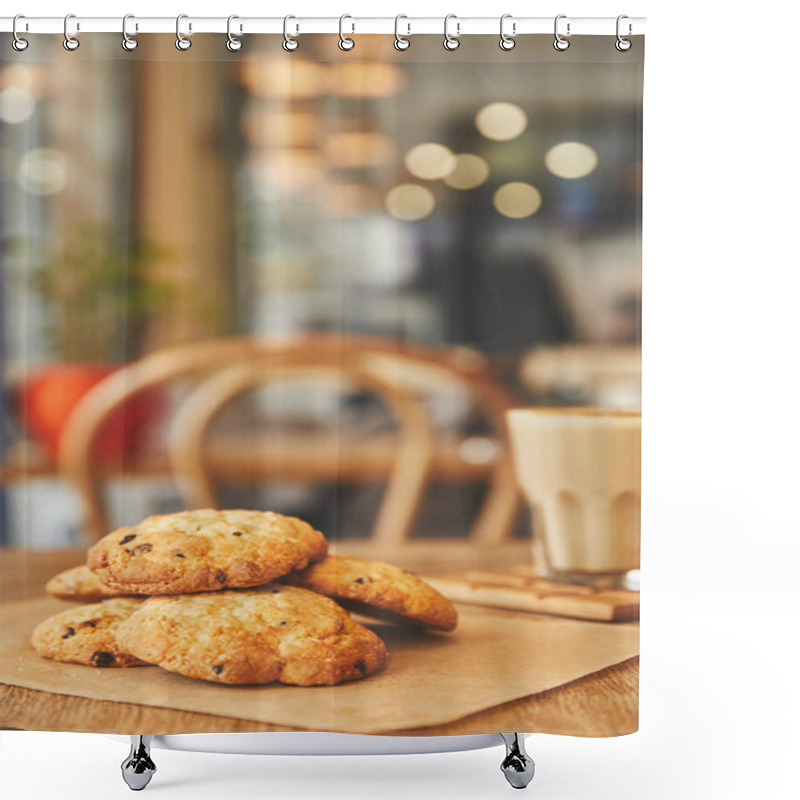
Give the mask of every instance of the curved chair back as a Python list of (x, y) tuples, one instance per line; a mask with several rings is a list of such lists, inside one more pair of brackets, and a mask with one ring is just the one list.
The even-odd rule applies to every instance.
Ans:
[[(92, 455), (105, 422), (129, 400), (145, 391), (183, 379), (200, 378), (241, 365), (264, 363), (281, 364), (284, 370), (291, 362), (333, 367), (342, 365), (383, 399), (404, 432), (399, 462), (405, 464), (412, 478), (402, 481), (394, 470), (376, 531), (389, 538), (409, 529), (407, 517), (395, 525), (386, 522), (387, 508), (396, 509), (397, 497), (414, 494), (411, 490), (421, 473), (419, 466), (409, 464), (410, 440), (423, 455), (420, 414), (411, 411), (411, 401), (421, 393), (440, 391), (444, 382), (460, 386), (477, 402), (494, 431), (496, 449), (484, 470), (489, 490), (470, 532), (474, 542), (491, 543), (506, 539), (518, 514), (519, 502), (508, 445), (505, 411), (518, 403), (504, 387), (492, 379), (483, 356), (471, 350), (438, 348), (383, 338), (334, 334), (312, 334), (289, 338), (264, 340), (252, 337), (235, 337), (177, 346), (156, 351), (118, 370), (87, 393), (71, 416), (62, 440), (61, 470), (78, 491), (84, 505), (86, 527), (94, 539), (109, 531), (109, 521), (103, 493), (103, 468)], [(434, 442), (433, 466), (436, 462), (437, 447)], [(429, 468), (428, 478), (436, 477)]]
[[(373, 530), (373, 538), (385, 543), (395, 543), (407, 538), (417, 514), (430, 469), (434, 448), (433, 431), (424, 407), (404, 389), (357, 364), (353, 358), (344, 358), (335, 366), (324, 354), (297, 358), (277, 357), (256, 360), (221, 371), (199, 385), (182, 404), (175, 415), (169, 439), (170, 461), (188, 508), (218, 507), (218, 499), (206, 449), (212, 424), (229, 403), (252, 388), (307, 376), (342, 383), (342, 379), (350, 386), (366, 389), (380, 398), (392, 414), (397, 424), (399, 440), (382, 502)], [(329, 479), (336, 480), (336, 467), (334, 463)], [(271, 453), (264, 451), (262, 458), (268, 462)], [(250, 465), (257, 472), (258, 464)]]

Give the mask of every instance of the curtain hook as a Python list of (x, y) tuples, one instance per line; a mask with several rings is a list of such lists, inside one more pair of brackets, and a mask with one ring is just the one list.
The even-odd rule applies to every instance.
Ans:
[(516, 34), (516, 23), (512, 21), (512, 31), (511, 35), (506, 34), (504, 28), (506, 18), (507, 19), (512, 19), (514, 15), (508, 14), (503, 14), (500, 19), (500, 38), (499, 45), (502, 50), (509, 51), (515, 47), (516, 43), (515, 39), (513, 38)]
[[(406, 51), (411, 45), (410, 39), (400, 36), (399, 31), (399, 22), (402, 18), (408, 20), (408, 16), (402, 14), (395, 17), (395, 39), (394, 46), (397, 51)], [(411, 36), (410, 23), (407, 22), (407, 36)]]
[[(616, 49), (621, 52), (625, 52), (631, 49), (632, 43), (629, 39), (623, 38), (621, 34), (621, 20), (630, 18), (626, 15), (621, 15), (617, 18), (616, 27), (616, 34), (617, 40), (615, 44)], [(628, 28), (628, 35), (631, 35), (632, 31), (632, 26), (629, 21)]]
[[(67, 51), (76, 51), (80, 45), (78, 38), (69, 34), (68, 27), (70, 19), (76, 19), (76, 14), (67, 14), (64, 19), (64, 37), (63, 46)], [(79, 23), (76, 23), (76, 32), (80, 30)]]
[[(339, 41), (338, 45), (341, 50), (345, 51), (349, 51), (353, 49), (355, 45), (355, 43), (353, 39), (349, 37), (345, 37), (343, 33), (343, 24), (345, 19), (353, 19), (349, 14), (345, 14), (340, 17), (339, 24)], [(355, 32), (355, 24), (352, 23), (352, 32)]]
[[(185, 51), (189, 49), (192, 45), (191, 39), (181, 33), (181, 29), (180, 28), (182, 19), (187, 19), (189, 15), (185, 14), (179, 14), (176, 19), (176, 41), (175, 45), (178, 50)], [(191, 23), (189, 23), (189, 31), (191, 34)]]
[(28, 40), (20, 36), (17, 31), (18, 20), (25, 19), (24, 15), (19, 14), (14, 16), (12, 26), (12, 46), (15, 51), (22, 52), (28, 48), (29, 44)]
[[(129, 19), (135, 19), (134, 15), (130, 14), (126, 14), (123, 18), (122, 25), (122, 38), (121, 45), (124, 50), (129, 51), (135, 50), (138, 46), (138, 41), (135, 34), (132, 36), (127, 31), (127, 24)], [(135, 30), (138, 31), (138, 23), (135, 23)]]
[[(562, 52), (568, 49), (570, 45), (570, 41), (560, 34), (559, 29), (559, 21), (562, 19), (567, 19), (567, 15), (560, 14), (555, 17), (554, 26), (554, 48), (558, 51)], [(567, 36), (571, 35), (571, 25), (568, 20), (566, 27)]]
[[(460, 45), (459, 37), (460, 33), (460, 23), (457, 19), (457, 15), (453, 14), (447, 14), (444, 20), (444, 38), (443, 45), (446, 50), (451, 51), (455, 51)], [(450, 19), (456, 19), (456, 35), (449, 34), (448, 26)]]
[[(242, 49), (243, 44), (240, 38), (236, 36), (232, 33), (231, 25), (233, 20), (240, 19), (237, 15), (232, 15), (228, 17), (227, 26), (227, 35), (228, 39), (226, 45), (227, 49), (232, 52), (236, 52)], [(240, 34), (242, 30), (242, 26), (240, 24)]]
[[(293, 20), (297, 18), (291, 14), (284, 17), (283, 28), (283, 34), (284, 40), (282, 44), (284, 50), (288, 52), (292, 52), (298, 49), (299, 45), (298, 39), (289, 35), (288, 30), (288, 24), (289, 20)], [(299, 32), (299, 24), (295, 27), (298, 34)]]

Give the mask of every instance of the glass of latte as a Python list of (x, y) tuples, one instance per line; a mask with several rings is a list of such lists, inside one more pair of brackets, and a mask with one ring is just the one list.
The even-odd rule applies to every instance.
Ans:
[(538, 574), (553, 580), (609, 588), (638, 588), (638, 572), (640, 564), (641, 411), (566, 407), (513, 409), (507, 413), (517, 481), (532, 511), (534, 557)]

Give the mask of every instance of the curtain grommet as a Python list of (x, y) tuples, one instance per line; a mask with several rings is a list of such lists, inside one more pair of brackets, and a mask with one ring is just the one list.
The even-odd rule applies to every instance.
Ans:
[[(348, 14), (343, 14), (339, 20), (339, 40), (338, 45), (341, 50), (347, 52), (353, 50), (355, 46), (355, 42), (353, 38), (344, 36), (343, 29), (344, 20), (348, 19), (353, 20), (352, 16)], [(352, 23), (352, 33), (355, 29), (355, 25)]]
[[(229, 15), (227, 23), (227, 37), (226, 48), (231, 52), (237, 52), (241, 50), (243, 45), (241, 38), (233, 34), (231, 28), (233, 20), (240, 19), (237, 15)], [(240, 27), (240, 34), (241, 32), (241, 25)]]
[(512, 31), (510, 35), (505, 32), (505, 19), (513, 19), (513, 15), (509, 14), (503, 14), (500, 19), (500, 34), (499, 45), (500, 49), (506, 52), (513, 50), (516, 45), (516, 41), (514, 37), (516, 34), (516, 23), (512, 21)]
[[(615, 47), (620, 52), (628, 52), (632, 47), (632, 43), (630, 39), (624, 38), (621, 34), (621, 21), (630, 18), (626, 15), (621, 15), (617, 18), (616, 25), (616, 38)], [(632, 26), (629, 21), (628, 28), (628, 35), (631, 35), (632, 30)]]
[(14, 16), (12, 24), (12, 46), (15, 51), (19, 52), (23, 52), (28, 49), (29, 44), (28, 40), (20, 36), (17, 30), (18, 21), (21, 19), (25, 19), (25, 15), (18, 14)]
[[(127, 14), (123, 16), (122, 25), (122, 37), (121, 46), (125, 51), (130, 52), (136, 49), (139, 43), (135, 36), (128, 33), (127, 28), (128, 20), (135, 19), (134, 14)], [(135, 24), (135, 30), (138, 30), (138, 24)]]
[[(553, 47), (559, 52), (564, 52), (569, 48), (570, 44), (569, 39), (562, 35), (559, 31), (559, 21), (562, 19), (567, 19), (567, 15), (560, 14), (555, 17), (554, 24), (554, 38)], [(566, 25), (566, 34), (567, 36), (571, 35), (571, 25), (569, 20)]]
[[(75, 19), (77, 15), (69, 13), (64, 17), (64, 36), (63, 47), (68, 51), (73, 52), (79, 48), (80, 42), (78, 38), (70, 34), (68, 28), (70, 19)], [(80, 31), (79, 23), (76, 23), (76, 32)]]
[(411, 35), (410, 27), (410, 23), (407, 23), (407, 32), (406, 37), (402, 37), (399, 32), (399, 23), (401, 19), (409, 19), (406, 15), (402, 14), (395, 17), (395, 38), (394, 45), (395, 49), (402, 52), (408, 50), (411, 45), (411, 41), (407, 37)]
[[(452, 52), (458, 49), (460, 45), (460, 22), (459, 22), (456, 14), (448, 14), (444, 19), (444, 36), (443, 45), (446, 50)], [(456, 33), (454, 35), (449, 32), (449, 21), (452, 19), (456, 19)]]
[(299, 32), (299, 25), (296, 25), (296, 36), (290, 36), (288, 32), (288, 26), (289, 20), (296, 20), (295, 15), (285, 15), (283, 23), (283, 39), (282, 46), (285, 51), (289, 52), (293, 52), (297, 50), (299, 46), (299, 42), (297, 36)]
[[(184, 52), (190, 49), (192, 45), (192, 40), (183, 34), (180, 29), (181, 20), (188, 18), (188, 14), (179, 14), (176, 19), (176, 40), (175, 45), (178, 50)], [(191, 32), (191, 22), (189, 25), (189, 32)]]

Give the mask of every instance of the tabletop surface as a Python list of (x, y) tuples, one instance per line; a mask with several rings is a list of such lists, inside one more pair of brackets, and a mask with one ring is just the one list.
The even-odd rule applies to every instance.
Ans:
[[(556, 688), (489, 708), (431, 729), (413, 729), (393, 732), (408, 735), (473, 733), (478, 728), (488, 731), (509, 730), (593, 736), (603, 736), (631, 730), (631, 722), (638, 719), (638, 658), (632, 658)], [(296, 728), (230, 717), (173, 709), (63, 695), (0, 683), (0, 727), (8, 729), (106, 732), (236, 732), (301, 730)], [(527, 544), (519, 543), (482, 548), (460, 542), (425, 541), (407, 543), (393, 548), (377, 547), (369, 542), (340, 542), (335, 552), (385, 561), (424, 573), (426, 564), (445, 562), (454, 570), (498, 566), (529, 558)], [(0, 554), (0, 602), (6, 603), (40, 597), (45, 583), (53, 574), (84, 561), (84, 550), (35, 551), (27, 550), (2, 550)]]

